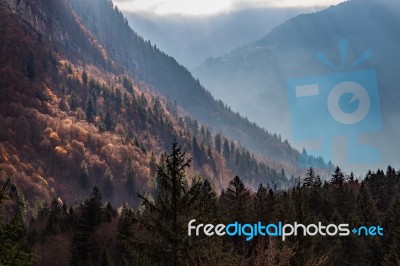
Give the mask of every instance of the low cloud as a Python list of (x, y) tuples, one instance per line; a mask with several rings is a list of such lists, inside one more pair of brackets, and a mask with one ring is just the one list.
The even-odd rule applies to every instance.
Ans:
[(127, 12), (144, 13), (148, 13), (158, 15), (169, 15), (173, 14), (188, 15), (208, 15), (220, 13), (224, 13), (234, 11), (252, 8), (269, 7), (301, 7), (326, 6), (340, 3), (343, 0), (217, 0), (219, 1), (211, 0), (114, 0), (114, 3), (122, 10)]

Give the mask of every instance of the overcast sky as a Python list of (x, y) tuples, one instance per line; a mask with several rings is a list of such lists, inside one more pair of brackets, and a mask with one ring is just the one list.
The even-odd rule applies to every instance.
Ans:
[(337, 4), (344, 0), (112, 0), (118, 6), (121, 11), (147, 13), (158, 15), (169, 15), (173, 14), (190, 15), (209, 15), (223, 12), (227, 12), (250, 8), (261, 7), (294, 7), (301, 6), (305, 7), (320, 6), (325, 6)]

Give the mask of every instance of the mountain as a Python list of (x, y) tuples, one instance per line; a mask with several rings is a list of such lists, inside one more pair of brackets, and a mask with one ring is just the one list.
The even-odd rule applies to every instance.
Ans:
[(149, 40), (163, 51), (173, 57), (180, 63), (190, 69), (196, 67), (207, 58), (223, 54), (239, 46), (258, 39), (275, 27), (289, 18), (301, 13), (307, 12), (308, 8), (266, 8), (248, 9), (213, 15), (194, 16), (174, 15), (155, 15), (144, 13), (138, 13), (124, 12), (129, 23), (135, 31), (144, 38)]
[[(240, 174), (247, 185), (255, 188), (260, 183), (284, 187), (289, 185), (288, 175), (300, 173), (297, 163), (299, 158), (306, 159), (310, 164), (325, 165), (320, 159), (301, 154), (284, 141), (229, 110), (222, 102), (215, 101), (210, 94), (195, 80), (185, 68), (134, 33), (123, 16), (110, 1), (102, 0), (85, 1), (10, 0), (1, 2), (0, 9), (1, 15), (0, 90), (0, 141), (2, 181), (9, 175), (24, 193), (30, 203), (49, 201), (60, 196), (63, 201), (76, 202), (85, 197), (91, 187), (97, 186), (106, 200), (118, 205), (124, 202), (136, 203), (135, 193), (149, 191), (154, 186), (156, 166), (171, 149), (171, 144), (175, 139), (193, 159), (191, 174), (199, 174), (211, 181), (216, 189), (223, 189), (234, 175)], [(244, 145), (247, 138), (264, 150), (262, 154), (256, 153)]]
[[(71, 0), (71, 4), (82, 18), (82, 20), (90, 31), (104, 47), (110, 57), (114, 60), (116, 64), (139, 80), (146, 82), (154, 90), (175, 102), (200, 122), (210, 127), (216, 132), (220, 132), (228, 137), (236, 140), (256, 154), (270, 160), (277, 160), (290, 166), (296, 166), (299, 160), (300, 153), (291, 147), (287, 141), (282, 141), (278, 135), (270, 133), (232, 111), (220, 101), (215, 100), (209, 91), (202, 86), (199, 81), (194, 79), (189, 71), (183, 66), (178, 64), (175, 59), (160, 51), (157, 47), (153, 46), (132, 31), (127, 22), (119, 11), (119, 16), (115, 16), (114, 12), (101, 13), (102, 10), (108, 10), (103, 6), (104, 2), (95, 0), (82, 2)], [(111, 27), (114, 19), (118, 25)]]
[[(398, 86), (399, 82), (400, 53), (398, 48), (400, 44), (400, 15), (398, 1), (351, 0), (315, 13), (299, 15), (277, 27), (260, 40), (238, 48), (223, 56), (207, 60), (192, 73), (218, 98), (223, 100), (235, 110), (248, 117), (259, 125), (274, 129), (288, 139), (298, 148), (303, 147), (303, 142), (296, 142), (291, 130), (289, 109), (294, 103), (288, 104), (287, 83), (291, 79), (371, 69), (376, 71), (383, 131), (365, 134), (358, 140), (380, 148), (382, 159), (376, 163), (380, 167), (390, 163), (398, 165), (396, 153), (400, 147), (400, 143), (396, 140), (400, 130), (395, 121), (399, 114), (396, 100), (399, 96)], [(362, 54), (370, 49), (372, 57), (356, 66), (352, 66)], [(317, 53), (323, 53), (336, 67), (331, 67), (317, 59)], [(342, 151), (339, 156), (333, 158), (334, 162), (341, 165), (348, 164)], [(347, 44), (346, 56), (341, 57), (339, 43)], [(351, 166), (362, 171), (374, 164)], [(311, 121), (316, 125), (324, 125), (321, 120)]]
[[(381, 265), (397, 265), (400, 234), (396, 230), (400, 216), (400, 172), (389, 166), (386, 170), (370, 171), (361, 182), (352, 174), (347, 175), (337, 166), (328, 182), (324, 182), (313, 168), (309, 168), (303, 180), (288, 177), (291, 172), (300, 171), (297, 164), (287, 159), (296, 154), (304, 166), (314, 163), (325, 166), (321, 160), (292, 149), (288, 143), (250, 123), (215, 101), (207, 102), (207, 92), (200, 86), (175, 88), (188, 97), (186, 106), (199, 104), (190, 96), (198, 90), (207, 111), (215, 104), (224, 111), (219, 118), (229, 117), (243, 127), (241, 131), (255, 138), (260, 130), (266, 138), (270, 153), (274, 148), (282, 160), (267, 160), (234, 140), (200, 122), (172, 98), (168, 98), (155, 90), (158, 83), (172, 85), (157, 70), (163, 69), (175, 81), (186, 77), (187, 71), (132, 32), (120, 12), (109, 1), (47, 0), (7, 0), (0, 3), (0, 265), (274, 265), (278, 264), (309, 265)], [(308, 235), (283, 235), (267, 230), (260, 234), (260, 228), (278, 227), (282, 224), (320, 227), (319, 237), (309, 230), (302, 230)], [(332, 222), (348, 225), (347, 237), (339, 235), (340, 230), (328, 231)], [(233, 235), (226, 229), (232, 226), (236, 228)], [(213, 227), (214, 236), (209, 236), (208, 227)], [(124, 62), (136, 67), (130, 70)], [(188, 78), (187, 85), (195, 82)]]

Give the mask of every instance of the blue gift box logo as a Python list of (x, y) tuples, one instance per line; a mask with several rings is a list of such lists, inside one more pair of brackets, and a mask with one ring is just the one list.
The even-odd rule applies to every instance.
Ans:
[[(314, 151), (314, 155), (320, 155), (326, 160), (332, 160), (333, 139), (341, 136), (347, 138), (347, 151), (344, 155), (349, 163), (376, 163), (380, 158), (380, 152), (376, 148), (358, 143), (358, 136), (364, 133), (381, 131), (382, 127), (376, 72), (372, 69), (343, 72), (317, 76), (292, 79), (287, 81), (287, 86), (293, 138), (298, 141), (318, 139), (321, 143), (319, 149)], [(352, 64), (350, 68), (357, 66), (371, 57), (373, 53), (368, 49)], [(346, 56), (347, 40), (340, 40), (339, 44), (342, 64), (343, 68)], [(317, 59), (323, 63), (333, 68), (337, 68), (323, 53), (317, 53)]]

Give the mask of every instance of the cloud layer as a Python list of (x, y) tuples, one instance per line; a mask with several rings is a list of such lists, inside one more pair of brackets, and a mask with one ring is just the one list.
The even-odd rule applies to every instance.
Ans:
[(132, 12), (149, 13), (159, 15), (169, 15), (173, 14), (190, 15), (208, 15), (250, 8), (265, 7), (281, 7), (314, 6), (326, 6), (340, 3), (343, 0), (216, 0), (140, 0), (116, 0), (112, 1), (123, 11)]

